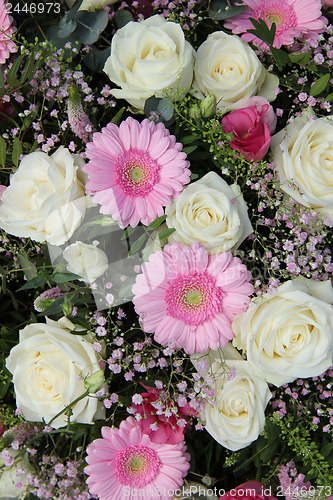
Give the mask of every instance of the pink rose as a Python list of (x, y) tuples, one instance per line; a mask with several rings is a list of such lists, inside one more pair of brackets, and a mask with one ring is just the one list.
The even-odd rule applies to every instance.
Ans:
[(322, 6), (323, 8), (328, 9), (332, 8), (333, 6), (333, 0), (321, 0)]
[(271, 138), (269, 128), (262, 115), (256, 106), (252, 106), (233, 111), (222, 118), (222, 124), (225, 133), (232, 133), (235, 137), (228, 142), (232, 148), (239, 151), (243, 154), (248, 161), (252, 160), (256, 161), (262, 159), (268, 151)]
[[(184, 434), (189, 423), (188, 415), (197, 413), (187, 405), (180, 407), (164, 393), (152, 387), (141, 384), (149, 392), (141, 393), (143, 400), (141, 404), (133, 404), (132, 407), (136, 413), (141, 414), (143, 418), (138, 421), (143, 432), (148, 435), (153, 442), (158, 443), (178, 444), (184, 440)], [(171, 410), (175, 407), (179, 417), (184, 420), (184, 427), (177, 424), (178, 419)], [(170, 416), (166, 418), (165, 413), (166, 409), (170, 409)], [(161, 412), (157, 412), (161, 406)]]
[(219, 498), (219, 500), (277, 500), (276, 498), (270, 495), (271, 491), (271, 488), (266, 487), (261, 483), (257, 481), (250, 481), (240, 485), (231, 491), (226, 493)]
[(274, 132), (276, 125), (277, 121), (277, 117), (275, 113), (273, 108), (265, 98), (261, 96), (252, 96), (245, 100), (242, 104), (242, 108), (248, 108), (246, 107), (256, 106), (263, 120), (268, 126), (270, 133)]

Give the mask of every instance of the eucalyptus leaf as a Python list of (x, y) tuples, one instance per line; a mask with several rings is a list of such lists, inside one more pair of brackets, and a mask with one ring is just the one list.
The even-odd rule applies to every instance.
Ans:
[(127, 24), (132, 21), (134, 21), (134, 19), (131, 13), (130, 12), (123, 9), (115, 12), (114, 19), (116, 26), (119, 29), (123, 27)]
[(235, 16), (245, 11), (248, 7), (247, 5), (241, 5), (237, 6), (232, 6), (234, 7), (218, 10), (210, 10), (209, 13), (209, 17), (215, 20), (216, 21), (225, 20)]
[(67, 22), (65, 18), (64, 18), (60, 20), (59, 25), (58, 36), (61, 38), (66, 38), (72, 33), (73, 33), (77, 26), (77, 24), (75, 20), (71, 20)]
[(77, 275), (73, 273), (56, 273), (53, 275), (53, 279), (55, 283), (59, 284), (80, 279), (80, 276)]
[(94, 72), (101, 73), (102, 73), (107, 59), (110, 55), (110, 49), (109, 47), (102, 50), (98, 50), (97, 48), (93, 46), (89, 52), (83, 59), (83, 61), (90, 70)]
[(36, 276), (36, 277), (31, 279), (18, 289), (18, 291), (20, 291), (37, 288), (42, 286), (46, 284), (46, 278), (43, 276)]
[(90, 45), (94, 43), (98, 40), (100, 33), (102, 33), (106, 27), (108, 23), (108, 13), (102, 9), (101, 11), (95, 12), (79, 11), (75, 14), (74, 18), (77, 24), (74, 35), (79, 42)]

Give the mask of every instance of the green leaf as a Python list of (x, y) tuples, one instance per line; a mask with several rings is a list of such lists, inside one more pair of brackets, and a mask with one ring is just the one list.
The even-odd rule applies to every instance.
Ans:
[(2, 136), (0, 136), (0, 163), (1, 167), (5, 167), (6, 161), (6, 142)]
[(146, 239), (146, 234), (142, 234), (131, 246), (129, 252), (129, 256), (131, 256), (137, 252), (141, 248), (144, 243)]
[(189, 136), (184, 137), (181, 139), (181, 143), (184, 144), (189, 144), (198, 139), (200, 137), (197, 135), (191, 135)]
[(175, 229), (173, 228), (169, 228), (162, 231), (158, 234), (160, 240), (167, 239), (171, 234), (175, 232)]
[(276, 26), (273, 22), (270, 29), (266, 24), (263, 19), (261, 19), (257, 20), (253, 18), (249, 18), (249, 19), (255, 28), (254, 31), (252, 28), (246, 31), (254, 35), (259, 38), (267, 44), (271, 46), (273, 44), (276, 30)]
[(186, 153), (188, 155), (197, 149), (198, 146), (196, 145), (191, 145), (193, 146), (188, 146), (184, 148), (183, 149), (182, 151)]
[(121, 239), (122, 241), (129, 238), (134, 232), (136, 229), (136, 227), (134, 227), (128, 226), (124, 231), (123, 236), (122, 234)]
[(119, 29), (125, 26), (129, 22), (134, 21), (134, 19), (132, 15), (129, 11), (123, 10), (119, 10), (115, 12), (114, 19), (116, 26)]
[(333, 101), (333, 93), (329, 93), (331, 94), (327, 95), (325, 100), (328, 101)]
[(77, 24), (75, 20), (66, 21), (66, 15), (64, 18), (60, 20), (59, 25), (58, 36), (61, 38), (66, 38), (76, 30)]
[(0, 89), (4, 87), (4, 78), (3, 74), (2, 65), (0, 65)]
[(80, 276), (77, 275), (73, 273), (55, 273), (52, 277), (55, 283), (59, 284), (80, 279)]
[(235, 6), (226, 10), (219, 10), (217, 11), (213, 10), (209, 11), (209, 17), (215, 20), (216, 21), (225, 20), (232, 17), (245, 11), (248, 7), (247, 5), (238, 5), (240, 6)]
[(108, 13), (102, 9), (101, 11), (95, 12), (79, 11), (75, 14), (74, 18), (77, 23), (77, 26), (75, 30), (74, 35), (79, 42), (90, 45), (94, 43), (98, 40), (99, 36), (105, 29), (108, 23)]
[(120, 122), (123, 114), (126, 108), (124, 107), (122, 107), (116, 114), (113, 118), (112, 117), (111, 123), (113, 123), (117, 125), (119, 125)]
[(309, 93), (311, 94), (309, 95), (315, 96), (321, 93), (326, 87), (331, 77), (332, 76), (328, 73), (323, 75), (314, 83), (314, 84), (311, 88)]
[(24, 273), (25, 277), (29, 280), (39, 275), (35, 266), (29, 259), (26, 253), (22, 251), (18, 254), (19, 263), (20, 261), (21, 268)]
[(18, 289), (18, 291), (22, 291), (24, 290), (37, 288), (42, 286), (46, 284), (46, 277), (42, 276), (35, 276), (37, 277), (33, 278), (24, 284), (23, 286)]
[(310, 60), (310, 54), (308, 53), (294, 52), (296, 53), (290, 53), (289, 56), (291, 62), (294, 63), (298, 64), (302, 66), (303, 66), (307, 65)]
[(15, 166), (18, 166), (19, 158), (22, 153), (22, 147), (21, 140), (17, 137), (15, 137), (13, 141), (13, 148), (12, 157), (12, 161)]
[(291, 64), (291, 63), (288, 53), (281, 49), (276, 49), (278, 48), (271, 47), (271, 51), (279, 70), (281, 71), (286, 64), (292, 65)]
[(147, 228), (150, 230), (154, 230), (158, 228), (166, 219), (166, 215), (164, 215), (157, 218), (149, 224)]
[(15, 79), (21, 63), (23, 59), (25, 56), (25, 54), (20, 54), (15, 60), (11, 68), (8, 73), (7, 79)]

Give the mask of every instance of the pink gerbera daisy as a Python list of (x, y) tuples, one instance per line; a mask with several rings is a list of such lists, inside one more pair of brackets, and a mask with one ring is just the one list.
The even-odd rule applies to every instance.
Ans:
[(17, 48), (15, 44), (12, 40), (13, 33), (17, 30), (12, 26), (12, 17), (8, 15), (6, 8), (6, 3), (4, 0), (0, 0), (0, 64), (3, 64), (8, 58), (10, 54), (17, 51)]
[(89, 475), (87, 482), (91, 495), (97, 495), (100, 500), (122, 500), (126, 498), (143, 497), (147, 500), (169, 500), (172, 496), (172, 492), (181, 486), (189, 468), (189, 455), (183, 442), (178, 444), (161, 444), (153, 443), (147, 434), (143, 433), (137, 421), (132, 417), (127, 417), (118, 428), (102, 427), (102, 439), (97, 439), (90, 444), (87, 449), (88, 456), (86, 460), (89, 465), (84, 470)]
[(246, 32), (249, 29), (255, 29), (249, 18), (262, 19), (270, 27), (274, 21), (276, 25), (276, 32), (273, 46), (279, 48), (283, 45), (291, 45), (295, 38), (302, 36), (308, 37), (315, 34), (322, 32), (328, 20), (322, 16), (321, 9), (322, 5), (320, 0), (243, 0), (243, 4), (248, 5), (248, 9), (225, 22), (224, 26), (235, 34), (245, 33), (240, 37), (247, 42), (252, 42), (266, 50), (268, 46), (254, 35)]
[(122, 228), (129, 226), (135, 227), (140, 220), (146, 226), (156, 218), (164, 214), (163, 207), (169, 205), (174, 197), (178, 196), (190, 179), (189, 163), (186, 159), (186, 154), (181, 152), (182, 146), (162, 123), (157, 124), (145, 118), (141, 123), (130, 117), (117, 126), (111, 122), (99, 133), (93, 134), (93, 142), (87, 144), (87, 152), (90, 162), (83, 170), (88, 174), (89, 180), (86, 185), (87, 192), (94, 194), (93, 201), (102, 205), (100, 212), (110, 214)]
[(176, 347), (184, 349), (187, 354), (204, 353), (209, 348), (216, 350), (221, 346), (225, 346), (234, 336), (231, 324), (236, 315), (243, 312), (250, 301), (249, 296), (253, 291), (253, 286), (249, 283), (251, 276), (245, 265), (242, 264), (239, 258), (234, 258), (230, 252), (209, 255), (201, 243), (196, 242), (190, 247), (176, 242), (165, 246), (163, 251), (154, 252), (142, 266), (143, 273), (138, 275), (133, 287), (135, 311), (142, 317), (144, 331), (150, 333), (155, 332), (155, 340), (164, 346), (172, 340)]

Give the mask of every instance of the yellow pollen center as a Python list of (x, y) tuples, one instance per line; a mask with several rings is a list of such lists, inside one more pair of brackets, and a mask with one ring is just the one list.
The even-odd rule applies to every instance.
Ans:
[(130, 464), (131, 468), (136, 470), (140, 468), (141, 468), (142, 464), (142, 460), (140, 458), (136, 458), (132, 460)]
[(271, 24), (275, 23), (277, 25), (281, 22), (281, 18), (280, 18), (276, 15), (273, 14), (268, 16), (268, 19)]
[(131, 176), (134, 181), (136, 181), (136, 182), (141, 180), (143, 176), (143, 174), (140, 168), (136, 167), (131, 170)]
[(186, 301), (190, 304), (194, 305), (198, 305), (201, 301), (201, 297), (198, 292), (194, 291), (191, 291), (185, 298)]

